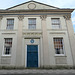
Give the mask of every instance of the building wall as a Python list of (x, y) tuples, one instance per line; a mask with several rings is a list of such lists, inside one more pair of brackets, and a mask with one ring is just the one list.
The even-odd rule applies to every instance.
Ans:
[[(1, 40), (0, 45), (0, 65), (9, 65), (7, 66), (11, 65), (15, 65), (16, 57), (17, 41), (17, 29), (18, 25), (17, 22), (18, 24), (17, 20), (18, 21), (16, 17), (8, 16), (4, 16), (0, 22), (1, 22), (0, 29), (0, 42)], [(13, 38), (12, 45), (12, 50), (11, 55), (5, 55), (3, 54), (4, 48), (4, 38)], [(14, 30), (6, 30), (7, 23), (7, 19), (11, 19), (9, 18), (14, 18), (15, 22), (14, 23)]]
[[(0, 42), (1, 40), (0, 45), (0, 65), (6, 65), (21, 66), (25, 66), (26, 68), (27, 56), (26, 58), (27, 52), (27, 47), (26, 49), (27, 44), (30, 44), (31, 45), (30, 41), (32, 37), (35, 41), (34, 44), (38, 44), (39, 48), (39, 67), (43, 66), (58, 65), (73, 65), (73, 61), (71, 49), (70, 42), (69, 38), (68, 33), (66, 22), (62, 14), (61, 16), (59, 15), (54, 15), (56, 16), (51, 15), (47, 15), (47, 17), (45, 21), (47, 22), (45, 24), (46, 28), (47, 35), (46, 39), (44, 39), (45, 41), (47, 38), (48, 42), (48, 46), (47, 50), (43, 51), (44, 46), (43, 46), (43, 32), (44, 34), (42, 27), (42, 18), (41, 20), (40, 15), (36, 16), (38, 15), (29, 15), (25, 16), (20, 26), (23, 26), (19, 29), (21, 30), (22, 28), (22, 32), (19, 36), (18, 34), (19, 28), (18, 30), (19, 24), (19, 22), (21, 22), (18, 18), (18, 16), (11, 15), (7, 16), (3, 16), (2, 20), (0, 22), (1, 22), (0, 27)], [(55, 37), (62, 37), (64, 41), (64, 50), (65, 54), (63, 55), (56, 55), (55, 53), (53, 39)], [(12, 49), (11, 56), (7, 56), (3, 55), (4, 45), (4, 38), (13, 38)], [(61, 28), (59, 29), (52, 29), (51, 22), (51, 18), (60, 18), (61, 26)], [(28, 18), (36, 18), (36, 30), (29, 30), (28, 27)], [(6, 30), (7, 23), (7, 19), (9, 19), (10, 18), (14, 18), (14, 29), (12, 30)], [(22, 48), (21, 50), (16, 50), (18, 49), (18, 40), (17, 40), (22, 33), (22, 37), (20, 38), (22, 41)], [(47, 54), (48, 56), (49, 54), (48, 59), (44, 59), (47, 58)], [(19, 43), (20, 46), (21, 44), (21, 43)], [(47, 44), (44, 43), (46, 46)], [(20, 54), (22, 55), (19, 55)]]

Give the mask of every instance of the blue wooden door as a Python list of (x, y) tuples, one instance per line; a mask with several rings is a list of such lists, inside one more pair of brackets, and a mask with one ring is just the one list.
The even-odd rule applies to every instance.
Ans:
[(38, 67), (38, 45), (27, 45), (27, 67)]

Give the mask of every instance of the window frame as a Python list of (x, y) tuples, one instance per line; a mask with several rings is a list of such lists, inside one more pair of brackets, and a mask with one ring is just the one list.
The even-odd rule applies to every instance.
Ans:
[[(35, 30), (36, 28), (36, 18), (32, 18), (28, 18), (28, 29), (31, 30)], [(35, 23), (34, 24), (30, 24), (29, 21), (29, 19), (32, 19), (30, 20), (34, 19), (33, 22), (35, 19)], [(31, 26), (30, 25), (34, 26), (32, 25), (35, 25), (35, 28), (30, 28)]]
[[(51, 18), (51, 21), (52, 29), (61, 29), (61, 25), (60, 18)], [(53, 23), (52, 20), (56, 19), (54, 20), (58, 19), (58, 23)], [(57, 28), (52, 26), (59, 26)]]
[[(8, 17), (7, 22), (6, 30), (13, 30), (14, 28), (14, 18), (9, 18)], [(8, 24), (8, 20), (11, 20), (9, 21), (13, 20), (13, 24)], [(12, 25), (13, 28), (12, 29), (10, 28)]]
[(5, 39), (12, 39), (12, 44), (13, 42), (13, 38), (4, 38), (3, 45), (2, 57), (3, 56), (11, 56), (12, 49), (12, 45), (11, 44), (10, 54), (5, 54)]
[[(63, 37), (53, 37), (53, 47), (55, 52), (55, 56), (65, 56), (65, 50), (64, 45), (64, 41)], [(58, 39), (62, 39), (63, 45), (63, 51), (64, 53), (63, 54), (59, 53), (61, 54), (56, 54), (56, 50), (54, 46), (54, 38)]]

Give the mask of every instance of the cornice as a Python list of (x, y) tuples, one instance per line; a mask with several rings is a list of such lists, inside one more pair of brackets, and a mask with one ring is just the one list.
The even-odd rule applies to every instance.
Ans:
[(13, 33), (7, 32), (9, 33), (3, 33), (1, 34), (5, 34), (8, 35), (6, 34), (11, 35), (15, 34), (17, 33)]
[(0, 14), (1, 16), (4, 15), (2, 16), (7, 15), (64, 15), (71, 14), (74, 9), (58, 9), (60, 10), (56, 9), (45, 9), (37, 10), (33, 9), (35, 10), (0, 10)]
[(67, 34), (64, 32), (50, 32), (50, 34)]
[(23, 32), (23, 36), (28, 37), (28, 38), (31, 37), (42, 37), (42, 32)]
[(29, 10), (0, 10), (0, 13), (15, 13), (28, 12), (69, 12), (69, 13), (73, 12), (74, 9), (36, 9), (32, 10), (28, 9)]

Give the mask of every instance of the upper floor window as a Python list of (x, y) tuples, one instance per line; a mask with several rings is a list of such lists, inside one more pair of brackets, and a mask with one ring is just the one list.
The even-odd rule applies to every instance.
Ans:
[(53, 18), (51, 19), (52, 25), (52, 29), (59, 29), (60, 27), (60, 19), (58, 18)]
[(36, 29), (36, 18), (29, 18), (28, 21), (28, 29)]
[(55, 53), (58, 54), (64, 54), (63, 47), (63, 38), (54, 38), (53, 41), (54, 41), (54, 45)]
[(12, 42), (12, 38), (5, 38), (4, 41), (5, 41), (4, 46), (4, 54), (6, 55), (10, 55), (11, 54)]
[(14, 28), (14, 19), (7, 19), (7, 25), (6, 29), (11, 30)]

